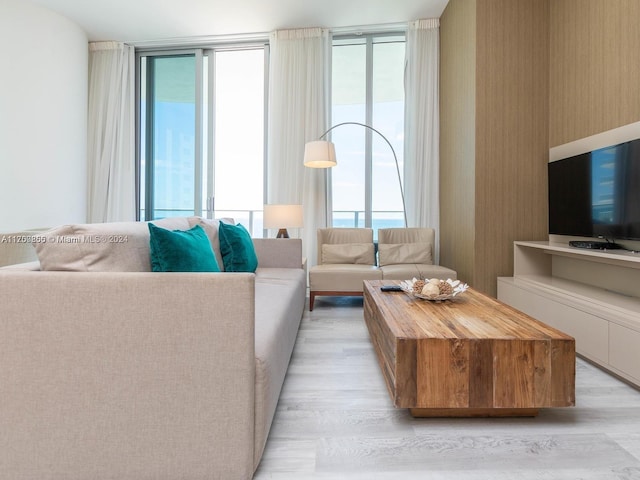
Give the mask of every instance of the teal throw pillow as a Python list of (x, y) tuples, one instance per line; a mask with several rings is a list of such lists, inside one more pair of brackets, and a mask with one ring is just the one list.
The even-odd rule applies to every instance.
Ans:
[(226, 272), (255, 272), (258, 265), (258, 261), (253, 243), (249, 233), (241, 224), (233, 225), (220, 222), (219, 227), (220, 247), (223, 260), (224, 266)]
[(219, 272), (220, 270), (207, 235), (202, 227), (198, 225), (186, 231), (175, 230), (173, 231), (161, 228), (149, 223), (151, 263), (153, 272)]

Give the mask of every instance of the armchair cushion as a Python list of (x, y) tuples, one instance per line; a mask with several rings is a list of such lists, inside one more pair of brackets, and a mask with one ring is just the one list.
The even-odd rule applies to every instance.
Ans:
[(344, 244), (322, 244), (322, 264), (350, 264), (375, 265), (375, 260), (374, 247), (373, 243), (348, 243)]
[(457, 272), (444, 266), (428, 264), (393, 264), (379, 267), (383, 280), (408, 280), (414, 278), (421, 278), (428, 279), (432, 278), (445, 279), (450, 279), (455, 280), (457, 277)]
[(380, 244), (392, 244), (409, 243), (424, 242), (429, 243), (433, 246), (435, 243), (435, 230), (430, 228), (410, 227), (406, 228), (394, 228), (378, 229), (378, 240)]
[(377, 267), (373, 265), (339, 264), (329, 264), (327, 265), (316, 265), (311, 268), (309, 277), (310, 287), (310, 292), (317, 294), (324, 292), (342, 292), (347, 295), (361, 294), (363, 290), (363, 280), (382, 280), (383, 276), (381, 270)]
[(396, 264), (432, 264), (432, 248), (431, 243), (419, 242), (417, 243), (378, 244), (378, 262), (380, 266)]
[[(317, 264), (323, 264), (323, 258), (322, 245), (349, 244), (373, 244), (373, 230), (369, 228), (326, 228), (317, 230)], [(374, 257), (369, 264), (372, 265), (376, 263)]]

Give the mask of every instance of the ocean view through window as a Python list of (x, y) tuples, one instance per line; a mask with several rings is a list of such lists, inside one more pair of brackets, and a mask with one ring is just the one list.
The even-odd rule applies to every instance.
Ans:
[[(229, 217), (242, 224), (256, 237), (264, 236), (262, 211), (266, 196), (264, 185), (267, 99), (265, 95), (268, 75), (268, 46), (264, 44), (140, 52), (137, 57), (139, 99), (138, 212), (140, 220), (151, 220), (165, 217), (198, 215), (210, 218)], [(403, 164), (404, 108), (403, 74), (404, 70), (404, 34), (382, 34), (334, 38), (332, 50), (331, 125), (346, 121), (355, 121), (370, 125), (383, 133), (397, 152), (400, 170)], [(330, 172), (334, 227), (370, 227), (374, 229), (404, 226), (402, 202), (392, 153), (384, 141), (360, 126), (345, 126), (332, 132), (331, 137), (338, 152), (339, 164)]]

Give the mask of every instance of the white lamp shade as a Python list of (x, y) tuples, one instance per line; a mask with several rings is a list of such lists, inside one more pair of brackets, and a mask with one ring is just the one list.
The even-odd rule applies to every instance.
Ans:
[(306, 167), (317, 168), (324, 168), (333, 167), (337, 165), (334, 143), (324, 140), (307, 142), (305, 146), (304, 157), (304, 164)]
[(264, 228), (269, 229), (295, 228), (299, 228), (303, 226), (303, 205), (281, 205), (264, 205)]

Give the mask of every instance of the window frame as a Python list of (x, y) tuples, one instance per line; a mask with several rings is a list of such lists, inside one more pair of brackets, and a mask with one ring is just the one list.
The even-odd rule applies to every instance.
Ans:
[[(398, 30), (397, 31), (337, 34), (332, 37), (331, 51), (337, 46), (360, 45), (366, 45), (365, 58), (365, 125), (373, 126), (374, 109), (373, 86), (374, 61), (374, 44), (402, 42), (406, 44), (406, 30)], [(365, 127), (365, 152), (364, 156), (365, 172), (364, 187), (365, 191), (364, 214), (364, 228), (372, 228), (373, 218), (373, 131)], [(333, 98), (331, 98), (329, 116), (331, 125), (333, 125)], [(359, 211), (354, 211), (354, 227), (359, 227)], [(404, 187), (404, 174), (401, 181)], [(333, 196), (333, 185), (330, 190)], [(331, 67), (333, 77), (333, 61)], [(332, 216), (336, 211), (332, 209)]]
[[(147, 98), (154, 82), (149, 80), (148, 70), (144, 73), (147, 80), (143, 86), (142, 69), (143, 58), (151, 57), (155, 58), (171, 56), (195, 56), (196, 81), (195, 90), (194, 173), (194, 215), (213, 218), (215, 214), (215, 112), (215, 53), (220, 52), (247, 50), (264, 50), (264, 93), (263, 108), (264, 116), (263, 139), (263, 203), (266, 203), (267, 195), (268, 110), (269, 68), (269, 47), (268, 38), (255, 41), (220, 43), (172, 48), (154, 47), (136, 49), (135, 58), (135, 182), (136, 220), (153, 220), (154, 165), (153, 158), (153, 123), (147, 121), (143, 133), (142, 128), (142, 119), (144, 114), (148, 118), (153, 115), (153, 102), (146, 102), (145, 111), (141, 111), (141, 102), (143, 87)], [(203, 80), (204, 74), (203, 65), (206, 57), (208, 64), (208, 80), (205, 86)], [(249, 229), (253, 236), (260, 232), (253, 232), (254, 210), (249, 212), (250, 222)], [(144, 137), (145, 159), (144, 178), (142, 178), (142, 157), (143, 139)], [(142, 182), (144, 182), (144, 218), (141, 218), (142, 196)], [(203, 151), (203, 136), (206, 136), (207, 152)], [(207, 126), (206, 133), (203, 126), (206, 107)], [(202, 105), (206, 88), (207, 106)], [(203, 202), (203, 192), (206, 192), (206, 202)], [(203, 178), (205, 167), (207, 175)], [(154, 62), (148, 62), (146, 68)], [(262, 236), (267, 232), (263, 229)]]

